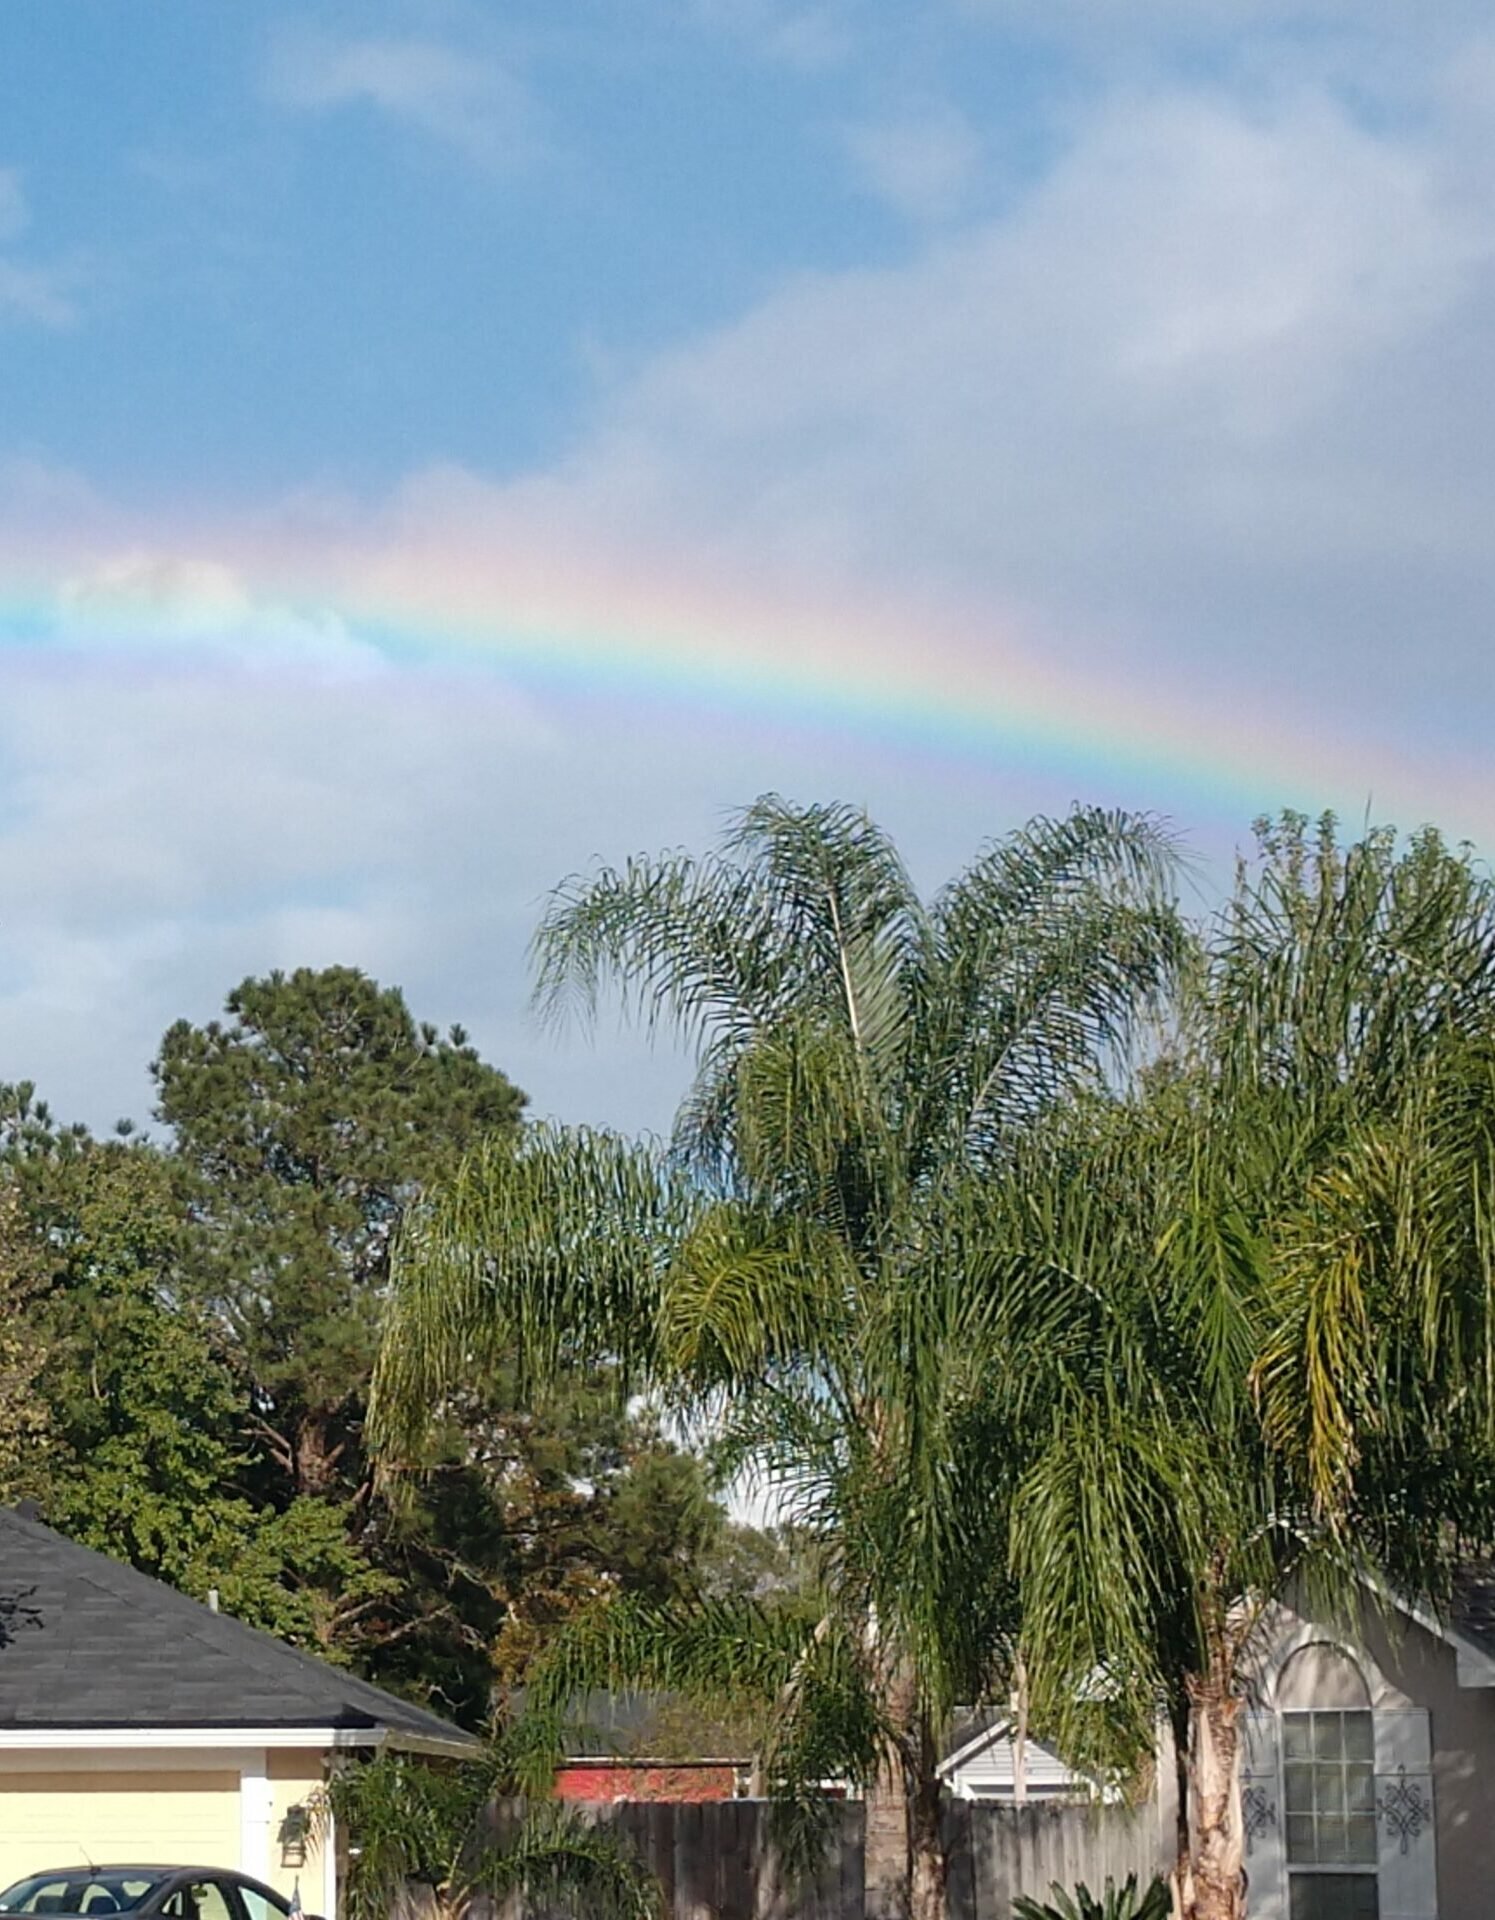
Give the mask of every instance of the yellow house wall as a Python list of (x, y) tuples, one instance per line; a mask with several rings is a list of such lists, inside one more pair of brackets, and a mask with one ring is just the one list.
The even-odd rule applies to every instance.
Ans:
[(271, 1791), (271, 1806), (267, 1882), (289, 1898), (299, 1881), (303, 1911), (310, 1916), (327, 1914), (323, 1853), (316, 1839), (307, 1841), (303, 1864), (297, 1866), (295, 1855), (282, 1841), (282, 1825), (294, 1807), (307, 1805), (322, 1787), (326, 1773), (321, 1750), (271, 1750), (265, 1760)]
[(241, 1840), (238, 1769), (57, 1768), (41, 1766), (0, 1772), (0, 1886), (43, 1869), (95, 1862), (238, 1864)]

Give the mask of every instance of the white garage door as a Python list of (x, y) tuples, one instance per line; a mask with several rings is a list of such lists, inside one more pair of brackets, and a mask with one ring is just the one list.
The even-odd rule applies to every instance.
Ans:
[(26, 1772), (0, 1777), (0, 1888), (37, 1870), (87, 1863), (199, 1864), (233, 1868), (239, 1866), (241, 1837), (238, 1771), (76, 1771), (53, 1773)]

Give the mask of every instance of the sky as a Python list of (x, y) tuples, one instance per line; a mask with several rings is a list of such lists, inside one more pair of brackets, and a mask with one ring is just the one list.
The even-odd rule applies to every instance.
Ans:
[(867, 806), (932, 890), (996, 834), (1080, 800), (1159, 811), (1187, 837), (1201, 911), (1260, 811), (1296, 805), (1495, 843), (1488, 741), (1495, 684), (1495, 31), (1462, 0), (556, 0), (6, 1), (0, 46), (0, 1079), (31, 1079), (59, 1113), (98, 1125), (150, 1115), (149, 1059), (170, 1020), (209, 1018), (246, 973), (344, 962), (403, 986), (417, 1017), (462, 1023), (548, 1117), (633, 1128), (666, 1127), (685, 1067), (626, 1033), (552, 1034), (528, 1012), (528, 944), (548, 887), (601, 859), (714, 841), (731, 809), (766, 791)]

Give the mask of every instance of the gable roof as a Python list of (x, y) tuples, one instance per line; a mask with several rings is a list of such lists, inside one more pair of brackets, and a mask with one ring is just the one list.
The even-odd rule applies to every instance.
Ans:
[(75, 1543), (22, 1513), (0, 1509), (0, 1735), (56, 1729), (167, 1731), (220, 1729), (331, 1730), (353, 1744), (388, 1744), (454, 1753), (474, 1750), (479, 1743), (435, 1715), (218, 1612), (119, 1562)]

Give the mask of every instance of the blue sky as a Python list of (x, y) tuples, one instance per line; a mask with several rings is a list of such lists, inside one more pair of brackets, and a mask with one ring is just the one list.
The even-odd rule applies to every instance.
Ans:
[[(710, 839), (727, 808), (766, 788), (863, 802), (889, 821), (930, 885), (1026, 813), (1090, 797), (1169, 812), (1216, 873), (1257, 805), (1333, 802), (1490, 841), (1495, 813), (1486, 778), (1495, 569), (1495, 36), (1468, 0), (1431, 10), (1379, 0), (498, 0), (205, 5), (193, 0), (9, 0), (0, 41), (0, 582), (11, 583), (0, 712), (0, 1068), (96, 1123), (149, 1106), (144, 1064), (170, 1018), (207, 1016), (245, 971), (346, 960), (406, 985), (419, 1014), (464, 1021), (549, 1113), (631, 1126), (666, 1122), (682, 1069), (607, 1033), (591, 1048), (538, 1033), (525, 1011), (525, 946), (544, 887), (594, 856)], [(523, 589), (564, 623), (597, 623), (597, 683), (504, 654), (458, 660), (410, 614), (394, 653), (365, 612), (389, 579), (441, 588), (477, 568), (487, 608)], [(692, 607), (706, 663), (727, 656), (769, 690), (745, 707), (724, 685), (604, 673), (610, 610), (641, 628)], [(1009, 685), (1026, 718), (988, 744), (899, 728), (895, 694), (861, 699), (863, 681), (996, 712)], [(774, 703), (799, 613), (825, 697)], [(857, 622), (885, 615), (891, 637), (860, 647)]]
[[(981, 192), (982, 121), (997, 122), (1007, 165), (1027, 165), (1046, 137), (1038, 81), (1064, 64), (983, 22), (917, 10), (629, 3), (201, 7), (192, 0), (87, 0), (62, 10), (23, 1), (10, 15), (4, 94), (5, 135), (22, 169), (38, 241), (89, 323), (67, 340), (37, 330), (14, 341), (13, 437), (124, 485), (226, 491), (303, 484), (310, 474), (375, 488), (432, 457), (518, 472), (581, 430), (599, 376), (735, 316), (794, 272), (897, 259), (910, 246), (909, 219), (968, 212)], [(874, 157), (907, 126), (902, 186), (896, 157)]]

